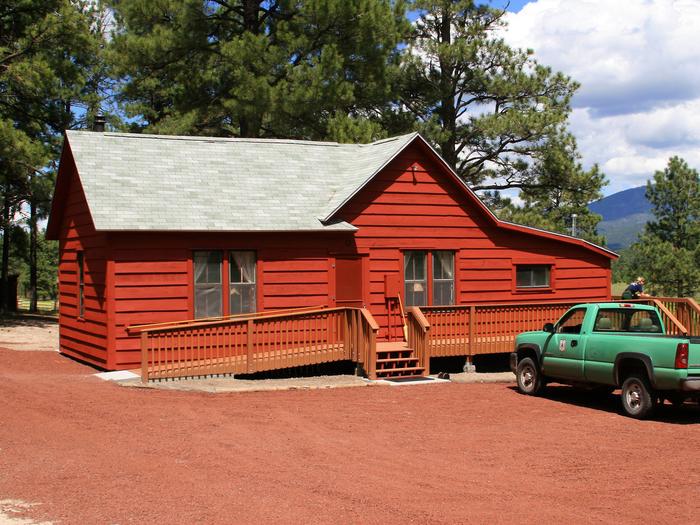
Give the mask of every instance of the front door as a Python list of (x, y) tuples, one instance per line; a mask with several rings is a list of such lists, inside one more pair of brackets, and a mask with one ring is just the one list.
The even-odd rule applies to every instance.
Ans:
[(361, 308), (364, 307), (363, 292), (363, 261), (361, 257), (337, 257), (335, 267), (336, 287), (335, 302), (338, 307), (344, 306)]

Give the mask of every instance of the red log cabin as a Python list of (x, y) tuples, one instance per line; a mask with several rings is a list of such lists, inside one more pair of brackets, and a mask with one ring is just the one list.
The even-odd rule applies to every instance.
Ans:
[(379, 340), (391, 341), (401, 337), (399, 296), (404, 306), (600, 300), (610, 299), (612, 251), (580, 239), (500, 221), (418, 133), (362, 145), (283, 140), (207, 138), (68, 131), (65, 140), (46, 237), (59, 240), (60, 352), (108, 370), (135, 368), (140, 361), (139, 338), (127, 330), (132, 325), (311, 306), (366, 306), (379, 324)]

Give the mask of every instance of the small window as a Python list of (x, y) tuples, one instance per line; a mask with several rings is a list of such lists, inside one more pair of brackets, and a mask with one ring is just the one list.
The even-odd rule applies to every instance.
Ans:
[(454, 304), (454, 253), (447, 251), (437, 251), (433, 253), (433, 305), (450, 305)]
[(78, 306), (77, 304), (78, 317), (84, 317), (85, 313), (85, 300), (84, 302), (85, 281), (84, 252), (80, 251), (77, 254), (77, 282), (78, 288), (77, 292)]
[(581, 330), (582, 324), (586, 313), (586, 309), (581, 308), (579, 309), (571, 310), (565, 317), (560, 320), (556, 327), (556, 332), (564, 334), (579, 334)]
[(551, 287), (550, 282), (550, 265), (516, 265), (516, 287), (520, 289), (541, 288), (547, 288)]
[(195, 318), (217, 317), (222, 315), (222, 252), (214, 251), (206, 252), (194, 252), (194, 259), (195, 303)]
[(426, 252), (418, 251), (407, 251), (404, 255), (404, 270), (405, 298), (406, 306), (425, 306), (427, 302)]
[(256, 254), (252, 251), (239, 251), (230, 253), (229, 263), (230, 309), (230, 314), (251, 313), (256, 311)]

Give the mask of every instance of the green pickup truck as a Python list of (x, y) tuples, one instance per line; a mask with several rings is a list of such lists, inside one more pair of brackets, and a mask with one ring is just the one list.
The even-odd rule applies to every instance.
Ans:
[(510, 366), (516, 375), (518, 388), (521, 393), (531, 395), (539, 394), (548, 382), (585, 386), (591, 390), (608, 393), (620, 387), (623, 410), (629, 416), (641, 419), (650, 416), (659, 400), (668, 399), (677, 405), (689, 398), (700, 399), (700, 336), (667, 336), (661, 317), (654, 307), (641, 304), (611, 303), (579, 304), (569, 309), (556, 324), (546, 323), (542, 331), (520, 333), (516, 338), (514, 351), (510, 356)]

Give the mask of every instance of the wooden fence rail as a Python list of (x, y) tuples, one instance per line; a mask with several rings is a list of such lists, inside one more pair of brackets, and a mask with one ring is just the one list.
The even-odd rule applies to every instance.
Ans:
[(520, 332), (541, 329), (545, 323), (557, 321), (576, 302), (552, 302), (548, 303), (518, 303), (487, 305), (466, 305), (419, 307), (429, 326), (427, 345), (431, 357), (438, 357), (487, 354), (508, 352), (512, 350), (515, 338)]
[(131, 332), (140, 333), (142, 361), (141, 371), (142, 381), (207, 375), (249, 373), (346, 360), (358, 363), (372, 378), (376, 361), (376, 335), (379, 327), (367, 310), (354, 308), (331, 308), (278, 313), (261, 313), (221, 320), (132, 327)]

